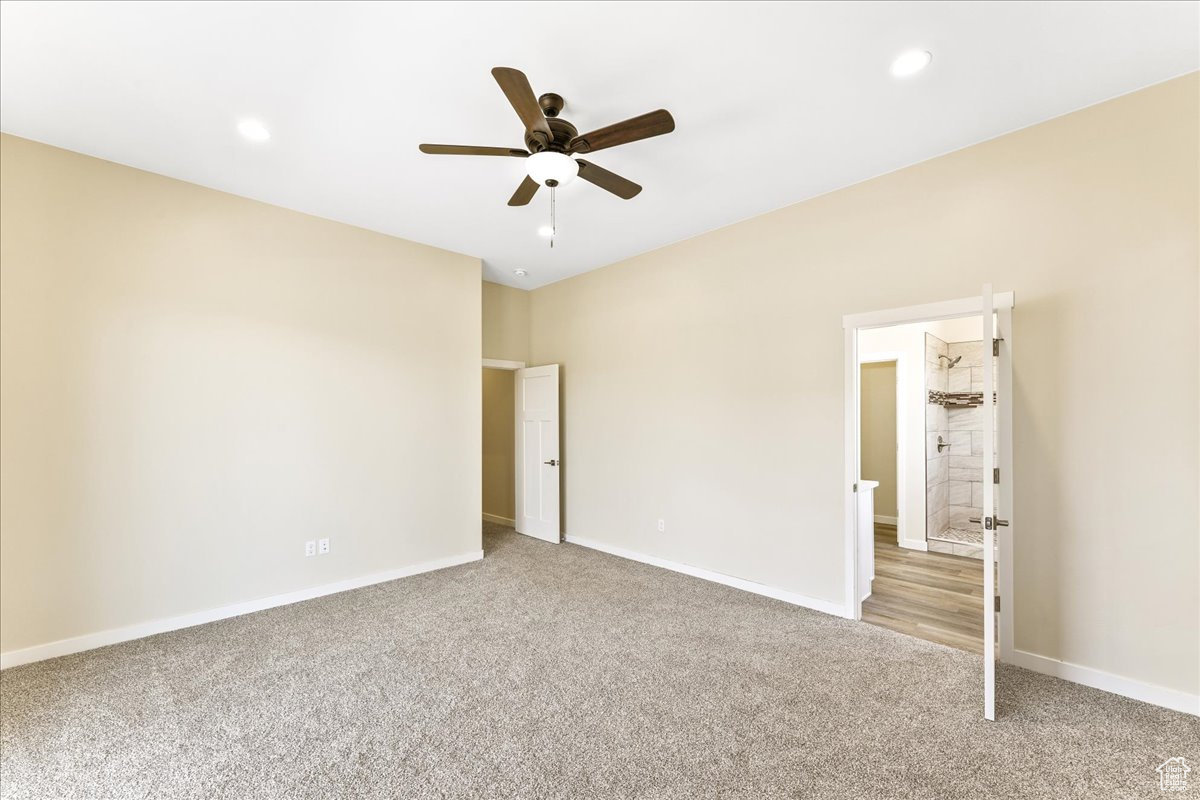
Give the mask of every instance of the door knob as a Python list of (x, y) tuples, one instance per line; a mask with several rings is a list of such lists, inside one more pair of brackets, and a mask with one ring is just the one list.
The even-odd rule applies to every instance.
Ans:
[(555, 459), (550, 460), (542, 462), (547, 465), (554, 466), (559, 466), (559, 460)]

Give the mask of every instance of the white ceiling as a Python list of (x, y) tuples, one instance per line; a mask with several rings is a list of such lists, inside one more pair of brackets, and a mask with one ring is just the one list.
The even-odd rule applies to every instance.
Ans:
[[(7, 132), (229, 192), (480, 257), (486, 279), (531, 289), (1182, 74), (1200, 67), (1196, 2), (566, 3), (79, 3), (3, 2), (0, 6), (0, 127)], [(524, 173), (519, 159), (425, 156), (416, 149), (423, 142), (522, 147), (522, 126), (488, 71), (499, 64), (525, 70), (536, 92), (560, 92), (568, 103), (563, 115), (584, 131), (665, 106), (677, 119), (675, 133), (594, 154), (589, 160), (644, 185), (644, 193), (627, 202), (579, 180), (559, 191), (559, 241), (552, 251), (535, 230), (549, 219), (549, 196), (544, 190), (525, 208), (505, 205)], [(933, 51), (933, 65), (913, 79), (896, 80), (888, 72), (893, 57), (910, 47)], [(235, 130), (239, 119), (261, 118), (273, 135), (265, 145), (246, 142)]]

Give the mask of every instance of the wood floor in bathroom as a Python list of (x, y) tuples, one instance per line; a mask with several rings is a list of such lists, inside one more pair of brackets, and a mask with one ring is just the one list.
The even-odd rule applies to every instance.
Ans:
[(863, 603), (862, 616), (864, 621), (920, 638), (976, 653), (983, 653), (983, 572), (981, 560), (960, 556), (899, 548), (895, 526), (877, 524), (875, 528), (875, 576), (871, 596)]

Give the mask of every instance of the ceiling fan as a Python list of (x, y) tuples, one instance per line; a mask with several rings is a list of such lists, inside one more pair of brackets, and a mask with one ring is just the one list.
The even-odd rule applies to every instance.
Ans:
[(496, 156), (526, 158), (527, 175), (507, 203), (511, 206), (527, 205), (542, 184), (552, 189), (568, 182), (577, 176), (624, 199), (631, 199), (642, 190), (641, 186), (585, 160), (571, 157), (576, 154), (592, 152), (668, 133), (674, 130), (674, 120), (668, 111), (660, 109), (580, 135), (574, 125), (558, 116), (566, 103), (560, 95), (552, 93), (535, 96), (526, 76), (515, 68), (495, 67), (492, 74), (524, 125), (526, 149), (433, 144), (420, 144), (421, 152), (431, 154)]

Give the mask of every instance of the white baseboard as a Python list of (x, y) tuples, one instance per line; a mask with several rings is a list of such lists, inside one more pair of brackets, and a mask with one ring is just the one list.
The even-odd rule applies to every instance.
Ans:
[(1200, 696), (1127, 678), (1100, 670), (1075, 664), (1020, 650), (1014, 650), (1012, 663), (1029, 670), (1057, 677), (1122, 696), (1200, 717)]
[(917, 540), (908, 539), (898, 540), (898, 547), (926, 552), (928, 551), (928, 546), (927, 541), (923, 539)]
[(482, 515), (482, 519), (489, 522), (515, 528), (515, 520), (513, 519), (491, 514), (484, 512)]
[(566, 542), (593, 549), (623, 558), (639, 562), (768, 597), (842, 618), (850, 618), (842, 604), (810, 597), (704, 569), (643, 554), (587, 538), (567, 535)]
[(236, 604), (84, 635), (56, 641), (23, 649), (0, 653), (0, 670), (8, 668), (172, 631), (329, 595), (483, 559), (483, 551), (479, 550), (390, 570)]
[(874, 522), (884, 524), (895, 526), (898, 525), (898, 518), (895, 516), (885, 516), (876, 514), (874, 517)]

